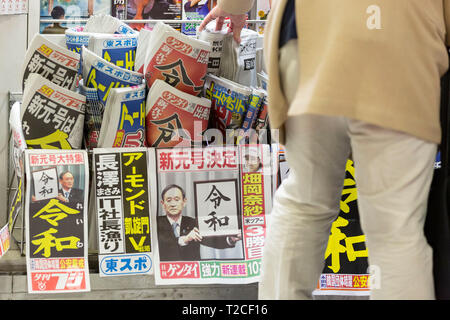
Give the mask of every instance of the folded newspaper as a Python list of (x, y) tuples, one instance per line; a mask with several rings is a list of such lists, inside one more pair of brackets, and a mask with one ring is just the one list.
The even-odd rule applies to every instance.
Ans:
[(220, 65), (220, 70), (219, 75), (242, 85), (255, 87), (257, 85), (256, 72), (256, 53), (258, 33), (250, 29), (244, 28), (241, 33), (241, 41), (239, 45), (235, 42), (231, 33), (227, 34), (224, 39), (221, 64)]
[(82, 95), (57, 85), (38, 74), (32, 73), (29, 77), (23, 95), (23, 101), (21, 107), (21, 117), (23, 132), (27, 145), (29, 149), (80, 149), (82, 145), (86, 98)]
[(216, 31), (216, 21), (211, 21), (213, 22), (208, 23), (206, 27), (200, 32), (197, 31), (197, 35), (198, 39), (205, 41), (211, 44), (211, 52), (209, 57), (208, 64), (207, 72), (214, 75), (218, 76), (220, 71), (220, 66), (222, 58), (222, 52), (224, 40), (227, 33), (226, 29)]
[(147, 51), (150, 44), (151, 35), (152, 31), (148, 29), (144, 28), (142, 28), (139, 33), (136, 52), (135, 63), (135, 71), (139, 72), (140, 73), (144, 73), (144, 67), (146, 56)]
[(161, 80), (156, 80), (150, 89), (147, 99), (147, 111), (146, 120), (147, 140), (148, 146), (157, 147), (189, 146), (193, 143), (201, 143), (203, 139), (203, 133), (208, 127), (208, 121), (210, 113), (211, 101), (205, 98), (200, 98), (181, 91)]
[(134, 34), (138, 33), (125, 23), (118, 19), (110, 15), (102, 14), (98, 14), (92, 16), (88, 19), (84, 28), (84, 32), (100, 33), (115, 34)]
[(31, 73), (38, 73), (43, 77), (60, 86), (71, 90), (75, 90), (77, 82), (77, 75), (80, 63), (80, 56), (79, 54), (50, 41), (40, 34), (36, 34), (30, 44), (26, 53), (22, 70), (22, 88), (25, 88), (26, 83)]
[(249, 87), (243, 86), (227, 79), (208, 74), (206, 80), (204, 90), (204, 96), (211, 100), (211, 122), (210, 126), (220, 130), (225, 137), (227, 137), (234, 134), (234, 129), (238, 129), (242, 126), (244, 118), (247, 112), (249, 100), (253, 90)]
[(144, 65), (145, 78), (149, 89), (157, 79), (163, 80), (178, 89), (189, 94), (197, 96), (201, 95), (208, 64), (209, 55), (211, 50), (211, 45), (207, 42), (184, 35), (174, 29), (168, 25), (158, 22), (152, 32), (151, 41), (147, 52), (145, 66)]
[(134, 86), (143, 84), (143, 76), (142, 74), (119, 67), (107, 61), (94, 53), (85, 47), (83, 47), (82, 54), (83, 69), (82, 72), (86, 88), (96, 88), (99, 102), (105, 106), (111, 89), (116, 88)]
[(123, 147), (146, 147), (146, 142), (145, 127), (146, 109), (145, 105), (146, 101), (146, 88), (144, 83), (143, 85), (124, 88), (111, 89), (110, 94), (105, 109), (102, 122), (98, 144), (98, 148)]

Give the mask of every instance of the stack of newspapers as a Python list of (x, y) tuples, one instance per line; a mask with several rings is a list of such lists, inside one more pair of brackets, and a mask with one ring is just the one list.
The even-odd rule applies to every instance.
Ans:
[(65, 47), (39, 34), (34, 37), (27, 52), (22, 70), (24, 97), (20, 109), (20, 119), (25, 141), (32, 148), (91, 149), (98, 147), (167, 147), (217, 143), (226, 144), (261, 142), (260, 129), (268, 129), (267, 108), (267, 78), (261, 58), (261, 42), (257, 32), (247, 29), (242, 31), (240, 44), (236, 43), (226, 26), (218, 31), (214, 22), (209, 23), (204, 30), (191, 37), (176, 30), (167, 24), (157, 22), (152, 29), (142, 28), (138, 31), (114, 17), (102, 14), (91, 16), (85, 25), (67, 29), (65, 35)]

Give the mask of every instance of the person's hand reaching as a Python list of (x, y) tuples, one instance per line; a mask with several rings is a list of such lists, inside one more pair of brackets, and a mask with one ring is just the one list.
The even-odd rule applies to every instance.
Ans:
[(245, 25), (247, 17), (246, 14), (234, 15), (228, 13), (223, 10), (216, 5), (204, 19), (199, 28), (199, 32), (203, 30), (210, 21), (216, 20), (216, 32), (222, 29), (226, 17), (230, 18), (231, 25), (228, 31), (229, 33), (232, 32), (234, 40), (239, 44), (241, 40), (240, 35), (242, 29)]

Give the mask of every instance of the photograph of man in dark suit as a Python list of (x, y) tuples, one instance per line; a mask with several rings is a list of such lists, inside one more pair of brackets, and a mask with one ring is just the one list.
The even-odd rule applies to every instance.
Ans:
[(234, 247), (237, 241), (241, 240), (241, 235), (234, 236), (216, 237), (205, 238), (201, 236), (196, 219), (186, 216), (182, 214), (187, 202), (185, 191), (178, 185), (172, 184), (165, 187), (161, 194), (161, 205), (166, 215), (157, 217), (157, 224), (159, 253), (160, 261), (195, 261), (200, 260), (200, 243), (204, 245), (220, 249), (229, 248)]
[(64, 171), (59, 176), (59, 181), (60, 187), (58, 191), (58, 195), (57, 197), (61, 202), (66, 203), (71, 206), (75, 206), (79, 203), (84, 204), (84, 191), (80, 189), (73, 187), (74, 183), (74, 178), (73, 174), (69, 171)]

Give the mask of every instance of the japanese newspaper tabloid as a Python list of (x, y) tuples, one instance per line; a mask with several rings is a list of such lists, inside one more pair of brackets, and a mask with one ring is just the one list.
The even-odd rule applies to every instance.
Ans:
[(27, 247), (26, 252), (28, 287), (28, 293), (45, 293), (90, 291), (87, 242), (87, 223), (88, 183), (89, 177), (88, 160), (86, 151), (78, 150), (25, 150), (25, 162), (27, 182), (25, 214)]
[(204, 89), (204, 96), (211, 100), (211, 127), (219, 129), (225, 137), (228, 129), (237, 129), (241, 128), (243, 121), (248, 109), (249, 100), (252, 93), (252, 89), (233, 82), (227, 79), (208, 74), (206, 78)]
[(150, 219), (149, 190), (147, 168), (147, 148), (111, 148), (109, 149), (94, 149), (95, 191), (98, 233), (99, 259), (99, 268), (100, 276), (113, 276), (147, 274), (153, 273), (153, 264), (151, 238), (152, 225)]
[(135, 59), (137, 45), (138, 33), (128, 34), (103, 34), (95, 33), (90, 36), (88, 49), (90, 50), (107, 61), (112, 63), (117, 66), (124, 68), (131, 71), (134, 71)]
[(205, 41), (211, 44), (211, 50), (209, 58), (207, 72), (214, 75), (218, 76), (220, 71), (220, 65), (222, 57), (222, 51), (224, 39), (227, 32), (226, 29), (215, 31), (216, 25), (215, 21), (211, 21), (213, 22), (208, 23), (204, 30), (200, 32), (197, 31), (197, 37), (201, 40)]
[(155, 284), (245, 283), (255, 282), (259, 280), (262, 252), (265, 237), (266, 219), (265, 213), (271, 208), (271, 176), (265, 171), (270, 171), (270, 158), (268, 146), (258, 145), (241, 145), (216, 147), (196, 148), (148, 149), (154, 154), (149, 156), (149, 170), (153, 170), (157, 174), (151, 175), (153, 188), (151, 203), (152, 222), (157, 233), (153, 235), (155, 266)]
[(210, 112), (211, 100), (204, 98), (200, 98), (180, 91), (165, 82), (161, 80), (156, 80), (150, 90), (147, 99), (147, 109), (146, 122), (147, 142), (148, 146), (161, 147), (183, 146), (188, 147), (193, 143), (201, 143), (203, 139), (202, 133), (207, 129)]
[(146, 146), (145, 124), (146, 110), (146, 91), (145, 84), (141, 84), (143, 85), (124, 88), (111, 89), (109, 98), (105, 108), (98, 144), (98, 148), (121, 147), (142, 147)]
[(107, 61), (94, 53), (85, 47), (82, 50), (83, 71), (82, 69), (84, 85), (89, 88), (93, 88), (97, 89), (98, 101), (104, 106), (105, 106), (111, 89), (139, 85), (143, 84), (143, 75), (139, 73), (122, 68)]
[(160, 22), (158, 22), (152, 31), (151, 44), (146, 56), (146, 63), (144, 68), (147, 85), (150, 89), (157, 78), (163, 80), (178, 89), (189, 94), (197, 96), (201, 96), (204, 83), (204, 78), (206, 74), (211, 47), (209, 43), (182, 34), (171, 27)]
[(253, 87), (257, 85), (256, 72), (256, 53), (258, 33), (250, 29), (244, 28), (241, 33), (241, 42), (237, 44), (230, 33), (225, 36), (222, 50), (222, 57), (219, 74), (220, 76), (246, 86)]
[(314, 295), (325, 294), (337, 294), (344, 293), (354, 295), (369, 295), (369, 286), (370, 278), (368, 272), (368, 251), (365, 242), (365, 237), (360, 225), (357, 204), (357, 188), (354, 176), (355, 168), (352, 160), (348, 159), (346, 166), (346, 177), (344, 183), (340, 204), (340, 211), (339, 215), (332, 225), (325, 254), (325, 265), (318, 283), (318, 289), (314, 291)]
[(28, 148), (33, 149), (80, 149), (82, 144), (86, 100), (84, 96), (59, 86), (42, 77), (41, 75), (32, 73), (29, 76), (23, 95), (23, 102), (21, 106), (21, 117), (23, 132)]
[(30, 74), (37, 73), (56, 84), (67, 89), (74, 90), (77, 83), (77, 75), (80, 63), (80, 55), (66, 48), (64, 48), (48, 40), (43, 36), (39, 34), (36, 34), (27, 50), (22, 70), (22, 87), (24, 88)]

